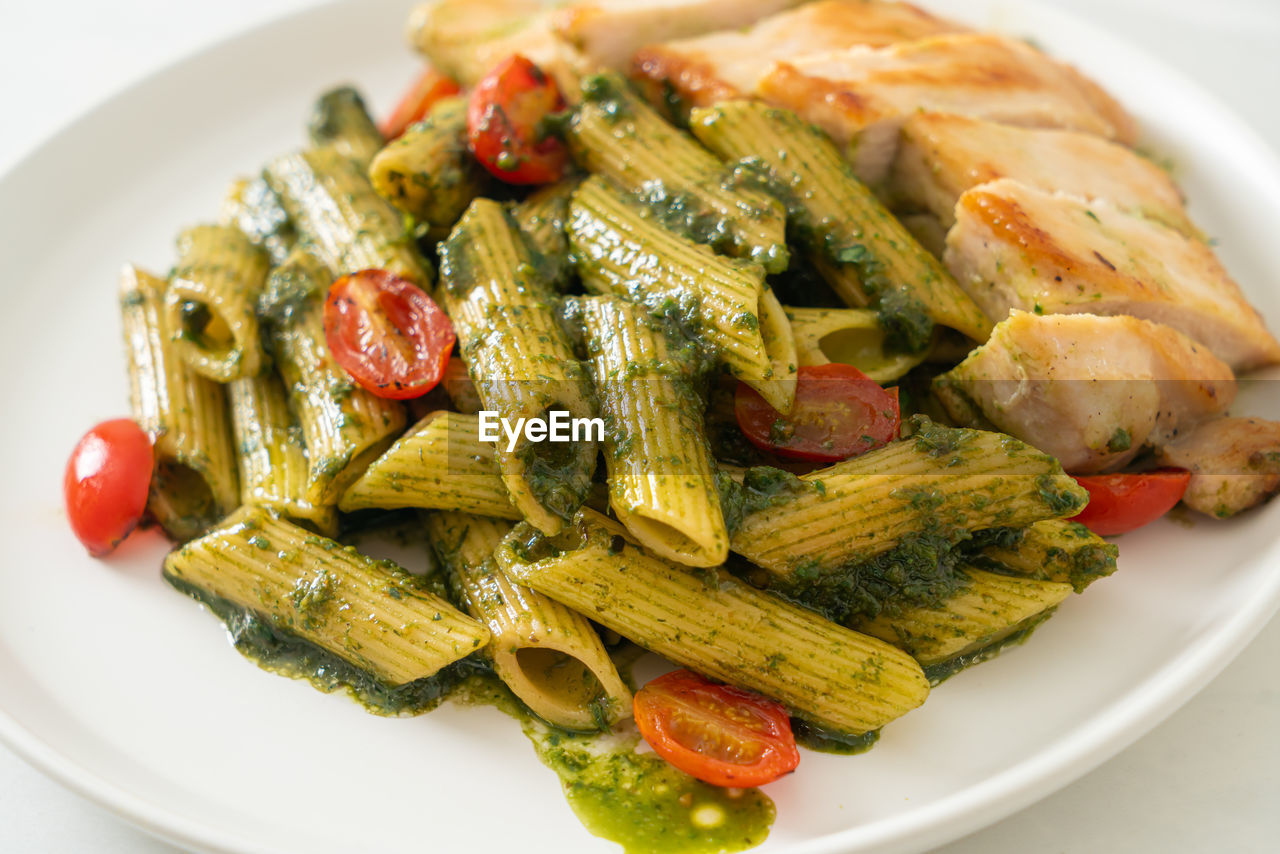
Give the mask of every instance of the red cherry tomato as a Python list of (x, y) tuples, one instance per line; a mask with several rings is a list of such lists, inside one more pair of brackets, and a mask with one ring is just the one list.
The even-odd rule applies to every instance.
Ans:
[(513, 55), (496, 67), (478, 83), (472, 93), (468, 113), (468, 131), (471, 148), (475, 156), (494, 176), (508, 183), (523, 185), (549, 183), (561, 178), (568, 160), (568, 153), (563, 141), (547, 132), (545, 119), (566, 109), (566, 104), (555, 82), (530, 61), (519, 55)]
[(455, 81), (430, 68), (426, 68), (405, 93), (393, 111), (380, 126), (383, 136), (389, 141), (401, 136), (409, 126), (423, 119), (435, 103), (444, 98), (461, 93), (461, 89)]
[(633, 708), (638, 730), (659, 756), (680, 770), (709, 784), (726, 787), (748, 787), (773, 782), (796, 768), (800, 759), (786, 710), (780, 704), (748, 691), (711, 682), (688, 670), (677, 670), (649, 682), (635, 694)]
[(135, 528), (145, 511), (154, 464), (154, 455), (151, 438), (130, 419), (117, 419), (100, 423), (81, 438), (69, 459), (64, 476), (64, 501), (73, 532), (92, 555), (100, 557), (110, 553)]
[(381, 398), (408, 399), (426, 394), (440, 381), (455, 341), (455, 334), (449, 319), (430, 297), (411, 282), (380, 269), (370, 269), (341, 277), (330, 287), (324, 309), (324, 326), (327, 343), (339, 365), (362, 387)]
[(735, 413), (738, 424), (749, 441), (758, 448), (788, 459), (822, 462), (835, 462), (864, 453), (892, 441), (898, 435), (900, 414), (896, 391), (886, 390), (851, 365), (832, 364), (799, 368), (795, 407), (785, 417), (772, 408), (759, 394), (744, 383), (738, 384), (735, 400)]
[(1120, 534), (1137, 529), (1161, 517), (1182, 499), (1192, 474), (1188, 471), (1176, 469), (1160, 469), (1154, 471), (1139, 473), (1124, 473), (1076, 477), (1077, 481), (1089, 492), (1090, 499), (1087, 507), (1073, 518), (1100, 536)]

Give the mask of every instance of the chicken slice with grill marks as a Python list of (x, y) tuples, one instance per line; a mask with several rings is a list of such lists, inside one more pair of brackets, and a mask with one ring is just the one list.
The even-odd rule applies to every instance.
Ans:
[(637, 52), (632, 64), (632, 75), (655, 104), (674, 96), (684, 108), (710, 106), (719, 101), (752, 95), (758, 81), (774, 61), (860, 45), (879, 47), (965, 29), (957, 24), (936, 17), (910, 4), (880, 0), (821, 0), (761, 20), (746, 29), (715, 32), (700, 37), (649, 45)]
[(1164, 225), (1121, 210), (1109, 202), (1038, 190), (1008, 178), (973, 188), (961, 196), (955, 210), (956, 223), (948, 234), (944, 261), (958, 282), (991, 318), (1003, 318), (1012, 309), (1057, 313), (1126, 314), (1166, 324), (1197, 340), (1237, 371), (1280, 362), (1280, 345), (1206, 242), (1191, 239)]
[(952, 114), (918, 113), (903, 123), (900, 147), (890, 175), (889, 190), (896, 206), (909, 210), (927, 210), (947, 229), (955, 222), (955, 205), (961, 195), (973, 187), (1007, 177), (1044, 191), (1060, 191), (1087, 198), (1101, 198), (1124, 210), (1154, 219), (1198, 240), (1201, 236), (1187, 216), (1180, 192), (1166, 171), (1126, 147), (1094, 135), (1065, 130), (1024, 128)]
[(964, 115), (1025, 127), (1065, 128), (1131, 143), (1137, 134), (1135, 124), (1119, 104), (1076, 70), (1053, 59), (1024, 42), (995, 34), (962, 33), (937, 36), (881, 48), (858, 47), (803, 56), (776, 63), (759, 80), (755, 93), (767, 101), (788, 108), (827, 131), (848, 152), (859, 176), (870, 184), (882, 181), (895, 156), (902, 122), (916, 112), (926, 111)]
[(1016, 311), (996, 327), (989, 341), (949, 372), (935, 379), (934, 391), (952, 416), (965, 420), (974, 407), (994, 426), (1058, 458), (1068, 472), (1085, 473), (1113, 470), (1126, 464), (1147, 444), (1162, 444), (1208, 417), (1222, 413), (1235, 397), (1236, 385), (1230, 368), (1204, 348), (1172, 328), (1128, 316), (1104, 317), (1085, 314), (1043, 316)]
[(1220, 518), (1229, 517), (1260, 504), (1280, 490), (1280, 422), (1244, 417), (1225, 417), (1207, 421), (1157, 449), (1157, 459), (1164, 465), (1190, 470), (1192, 474), (1183, 502), (1194, 510)]
[(514, 53), (521, 53), (556, 79), (568, 98), (576, 98), (578, 76), (605, 68), (625, 69), (638, 48), (656, 41), (688, 37), (725, 28), (736, 28), (806, 1), (802, 0), (600, 0), (568, 3), (561, 0), (433, 0), (415, 7), (408, 21), (408, 40), (438, 69), (466, 85), (472, 85), (492, 67)]

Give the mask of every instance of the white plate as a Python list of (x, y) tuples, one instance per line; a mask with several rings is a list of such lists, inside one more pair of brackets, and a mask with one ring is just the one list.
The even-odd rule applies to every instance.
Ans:
[[(247, 852), (406, 850), (591, 852), (617, 849), (585, 833), (514, 724), (492, 710), (445, 707), (423, 718), (391, 720), (369, 716), (351, 702), (257, 670), (231, 650), (217, 622), (162, 584), (157, 572), (165, 548), (155, 535), (132, 541), (110, 562), (88, 560), (70, 534), (61, 510), (60, 485), (65, 454), (89, 424), (126, 410), (114, 277), (125, 259), (164, 270), (178, 227), (210, 218), (227, 180), (302, 140), (302, 119), (313, 96), (331, 83), (357, 81), (384, 110), (414, 69), (399, 36), (407, 3), (380, 0), (325, 6), (259, 29), (187, 60), (103, 105), (53, 139), (0, 182), (1, 269), (0, 362), (11, 367), (4, 373), (0, 531), (9, 549), (0, 573), (0, 737), (47, 773), (166, 839), (201, 850)], [(924, 707), (889, 727), (873, 752), (854, 758), (807, 754), (800, 772), (768, 788), (780, 815), (764, 851), (909, 851), (945, 842), (1025, 806), (1095, 766), (1159, 722), (1212, 677), (1258, 630), (1280, 602), (1279, 502), (1234, 523), (1160, 524), (1124, 539), (1120, 572), (1070, 600), (1027, 646), (946, 682)], [(1052, 11), (1023, 4), (951, 0), (930, 5), (971, 22), (1025, 35), (1094, 74), (1140, 116), (1152, 148), (1172, 157), (1201, 224), (1220, 237), (1226, 262), (1265, 314), (1280, 320), (1273, 224), (1280, 220), (1280, 167), (1254, 135), (1187, 80), (1111, 37)], [(1276, 416), (1277, 397), (1255, 387), (1250, 411)]]

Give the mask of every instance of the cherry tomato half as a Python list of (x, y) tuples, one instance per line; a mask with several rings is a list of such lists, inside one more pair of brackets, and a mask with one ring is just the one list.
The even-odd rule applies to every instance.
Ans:
[(885, 389), (852, 366), (834, 363), (799, 368), (795, 406), (790, 414), (784, 416), (772, 408), (759, 394), (744, 383), (738, 383), (735, 399), (735, 414), (739, 426), (749, 441), (758, 448), (788, 459), (822, 462), (835, 462), (864, 453), (892, 441), (898, 435), (900, 414), (896, 393)]
[(1161, 469), (1149, 472), (1111, 474), (1076, 477), (1077, 481), (1089, 492), (1090, 499), (1087, 507), (1073, 518), (1100, 536), (1122, 534), (1139, 528), (1161, 517), (1182, 499), (1187, 487), (1192, 473), (1179, 469)]
[(786, 710), (780, 704), (748, 691), (712, 682), (689, 670), (677, 670), (651, 681), (635, 694), (633, 708), (638, 730), (659, 756), (680, 770), (709, 784), (726, 787), (748, 787), (769, 783), (796, 769), (800, 759)]
[(389, 141), (401, 136), (409, 126), (423, 119), (434, 104), (443, 98), (458, 94), (462, 91), (456, 81), (430, 68), (426, 68), (405, 93), (392, 112), (379, 127), (383, 135)]
[(370, 269), (341, 277), (330, 286), (324, 309), (324, 326), (327, 343), (339, 365), (362, 387), (381, 398), (408, 399), (426, 394), (440, 381), (455, 341), (455, 334), (449, 319), (430, 297), (410, 281), (380, 269)]
[(145, 511), (154, 464), (154, 453), (150, 437), (130, 419), (116, 419), (100, 423), (82, 437), (72, 453), (64, 473), (64, 501), (73, 532), (93, 556), (100, 557), (109, 553), (134, 530)]
[(568, 160), (568, 153), (564, 142), (546, 131), (546, 118), (566, 109), (566, 104), (555, 82), (533, 63), (520, 55), (513, 55), (493, 69), (473, 90), (468, 111), (468, 131), (471, 148), (475, 156), (494, 176), (508, 183), (523, 185), (549, 183), (561, 178)]

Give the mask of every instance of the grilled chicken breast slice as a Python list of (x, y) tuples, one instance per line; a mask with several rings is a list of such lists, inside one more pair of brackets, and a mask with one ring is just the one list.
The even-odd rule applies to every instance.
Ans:
[(632, 64), (632, 75), (656, 104), (671, 92), (688, 108), (712, 105), (717, 102), (754, 93), (759, 79), (775, 61), (860, 45), (880, 47), (964, 29), (959, 25), (940, 19), (912, 5), (888, 0), (821, 0), (764, 19), (745, 29), (714, 32), (701, 37), (648, 45), (636, 54)]
[(882, 180), (896, 153), (900, 126), (907, 117), (921, 111), (960, 114), (1023, 127), (1064, 128), (1132, 143), (1137, 128), (1121, 107), (1078, 72), (1019, 40), (992, 34), (963, 33), (933, 37), (882, 48), (856, 47), (777, 62), (759, 79), (755, 93), (766, 100), (792, 110), (826, 130), (838, 143), (848, 148), (856, 171), (866, 181), (876, 183)]
[(553, 0), (435, 0), (416, 6), (408, 21), (409, 43), (441, 71), (470, 86), (496, 64), (514, 53), (521, 53), (557, 79), (567, 97), (574, 98), (578, 76), (604, 68), (626, 69), (637, 49), (652, 42), (687, 37), (719, 29), (740, 27), (767, 15), (795, 6), (806, 0), (600, 0), (572, 3)]
[(1162, 444), (1208, 417), (1222, 413), (1235, 397), (1236, 385), (1231, 369), (1206, 349), (1172, 328), (1132, 317), (1106, 317), (1084, 314), (1043, 316), (1017, 311), (995, 327), (990, 340), (953, 369), (935, 380), (935, 392), (954, 418), (973, 405), (994, 426), (1058, 458), (1068, 472), (1085, 473), (1113, 470), (1127, 464), (1146, 444)]
[(1157, 450), (1157, 458), (1162, 464), (1190, 470), (1193, 474), (1182, 502), (1196, 511), (1222, 518), (1229, 517), (1260, 504), (1280, 490), (1280, 422), (1244, 417), (1225, 417), (1208, 421)]
[(735, 30), (754, 23), (764, 17), (804, 4), (807, 0), (599, 0), (565, 5), (552, 14), (552, 29), (576, 50), (590, 66), (625, 70), (638, 50), (647, 45), (668, 40), (685, 38), (719, 30)]
[(1043, 191), (1006, 178), (973, 188), (962, 195), (955, 209), (955, 224), (948, 234), (944, 260), (958, 282), (991, 318), (1004, 318), (1012, 308), (1052, 314), (1085, 312), (1100, 315), (1131, 315), (1166, 324), (1197, 340), (1238, 371), (1280, 362), (1280, 345), (1207, 244), (1189, 238), (1164, 225), (1123, 211), (1106, 201)]
[(900, 146), (888, 184), (895, 203), (909, 210), (928, 210), (948, 229), (954, 224), (956, 201), (971, 187), (1008, 177), (1039, 189), (1107, 200), (1118, 208), (1152, 218), (1198, 240), (1201, 235), (1186, 215), (1180, 191), (1165, 171), (1128, 148), (1097, 136), (1066, 130), (1022, 128), (959, 115), (922, 112), (908, 117), (902, 126)]

